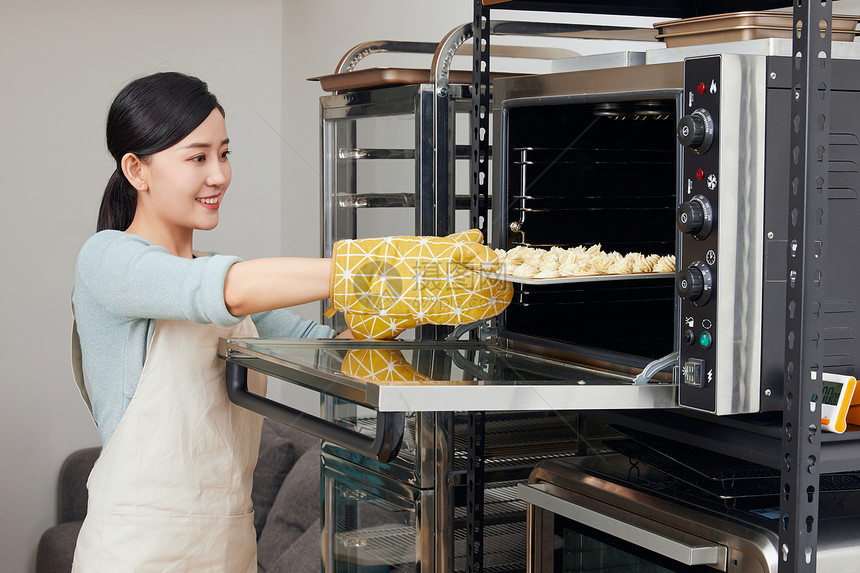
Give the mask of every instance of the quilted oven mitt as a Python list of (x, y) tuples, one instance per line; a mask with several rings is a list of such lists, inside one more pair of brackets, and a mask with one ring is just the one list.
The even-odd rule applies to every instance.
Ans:
[(479, 230), (474, 229), (442, 237), (391, 237), (340, 241), (334, 244), (331, 295), (333, 309), (343, 311), (348, 326), (357, 339), (394, 338), (404, 330), (423, 324), (455, 325), (491, 317), (503, 311), (511, 300), (513, 289), (510, 283), (474, 274), (470, 269), (491, 269), (498, 266), (498, 255), (482, 243), (483, 236)]
[(381, 349), (351, 349), (346, 354), (340, 369), (343, 373), (355, 377), (382, 383), (409, 382), (420, 382), (429, 380), (429, 378), (415, 370), (399, 350)]
[(399, 350), (387, 349), (359, 349), (349, 349), (344, 357), (341, 367), (341, 372), (350, 376), (382, 384), (414, 385), (429, 384), (435, 383), (445, 385), (472, 385), (471, 380), (452, 380), (438, 382), (416, 370), (405, 358)]

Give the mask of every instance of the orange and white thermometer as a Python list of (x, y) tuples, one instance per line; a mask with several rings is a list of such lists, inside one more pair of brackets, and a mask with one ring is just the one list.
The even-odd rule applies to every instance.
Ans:
[(856, 379), (851, 376), (824, 373), (822, 377), (821, 420), (822, 429), (828, 431), (836, 433), (843, 433), (847, 427), (847, 415), (852, 402), (856, 385)]

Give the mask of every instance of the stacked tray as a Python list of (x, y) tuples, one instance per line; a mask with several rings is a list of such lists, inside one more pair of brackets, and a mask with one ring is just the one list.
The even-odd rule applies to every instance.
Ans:
[[(309, 81), (318, 81), (323, 91), (334, 92), (347, 91), (427, 83), (433, 83), (433, 76), (430, 69), (420, 69), (396, 67), (378, 67), (331, 74), (308, 78)], [(472, 71), (452, 70), (449, 75), (449, 84), (470, 84), (472, 80)], [(521, 74), (505, 73), (491, 73), (491, 81), (500, 77), (508, 77)]]
[[(789, 12), (762, 12), (744, 11), (738, 12), (667, 21), (655, 23), (654, 27), (658, 30), (657, 38), (665, 42), (668, 47), (677, 47), (768, 38), (791, 38), (793, 29), (793, 14)], [(860, 16), (834, 15), (832, 17), (832, 41), (841, 41), (852, 42), (858, 33), (856, 29)]]
[[(778, 496), (780, 491), (780, 474), (779, 470), (654, 436), (625, 427), (612, 426), (616, 431), (629, 438), (605, 443), (612, 449), (627, 456), (634, 462), (641, 462), (695, 488), (701, 492), (723, 501)], [(819, 490), (823, 493), (837, 493), (860, 490), (860, 474), (851, 472), (821, 475)]]

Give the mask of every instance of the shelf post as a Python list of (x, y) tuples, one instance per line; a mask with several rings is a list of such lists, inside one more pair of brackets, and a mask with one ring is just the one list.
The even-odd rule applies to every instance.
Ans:
[[(470, 207), (470, 228), (480, 229), (487, 241), (487, 206), (488, 200), (481, 201), (481, 197), (488, 198), (489, 172), (490, 65), (490, 9), (484, 6), (482, 0), (474, 0), (473, 37), (473, 64), (470, 123), (471, 130), (470, 185), (471, 202)], [(469, 431), (467, 485), (467, 573), (481, 573), (483, 569), (484, 465), (484, 445), (485, 429), (483, 412), (469, 412)]]
[(489, 127), (491, 111), (490, 102), (490, 9), (484, 6), (481, 0), (474, 0), (473, 41), (473, 75), (471, 99), (471, 152), (470, 165), (471, 169), (470, 188), (471, 194), (470, 217), (470, 227), (479, 229), (483, 232), (486, 241), (488, 228), (487, 213), (488, 206), (490, 134)]
[[(817, 563), (820, 460), (821, 454), (820, 404), (823, 357), (822, 349), (824, 288), (824, 266), (827, 214), (828, 146), (830, 127), (830, 87), (831, 65), (830, 52), (832, 9), (830, 0), (795, 0), (793, 10), (791, 137), (789, 203), (788, 259), (782, 450), (781, 492), (779, 534), (779, 573), (814, 573)], [(819, 33), (819, 22), (825, 23), (823, 33)]]

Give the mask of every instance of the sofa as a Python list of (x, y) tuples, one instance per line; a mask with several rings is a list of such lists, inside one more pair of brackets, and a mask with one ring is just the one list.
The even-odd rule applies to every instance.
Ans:
[[(259, 459), (254, 474), (252, 493), (258, 542), (258, 565), (260, 573), (319, 573), (321, 564), (320, 541), (320, 445), (318, 439), (287, 426), (265, 419), (263, 424)], [(70, 571), (77, 537), (86, 513), (87, 501), (86, 480), (99, 454), (101, 448), (87, 448), (72, 453), (64, 462), (60, 471), (58, 487), (58, 524), (43, 532), (37, 550), (36, 573), (66, 573)]]

